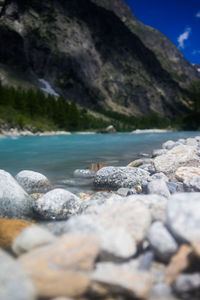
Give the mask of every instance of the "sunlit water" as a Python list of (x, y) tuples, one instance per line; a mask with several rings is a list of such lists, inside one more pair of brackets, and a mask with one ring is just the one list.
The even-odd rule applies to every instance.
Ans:
[(125, 166), (130, 162), (139, 156), (140, 153), (150, 154), (153, 149), (160, 148), (162, 143), (170, 139), (175, 140), (182, 138), (192, 137), (200, 134), (200, 132), (169, 132), (163, 133), (140, 134), (136, 135), (128, 133), (106, 134), (83, 135), (77, 134), (58, 136), (52, 136), (40, 137), (38, 136), (28, 137), (8, 138), (0, 139), (0, 168), (9, 172), (15, 176), (20, 170), (32, 170), (40, 172), (47, 176), (57, 186), (64, 186), (73, 191), (87, 190), (89, 184), (83, 180), (73, 180), (73, 170), (80, 168), (88, 168), (92, 162), (103, 162), (107, 165), (118, 166)]

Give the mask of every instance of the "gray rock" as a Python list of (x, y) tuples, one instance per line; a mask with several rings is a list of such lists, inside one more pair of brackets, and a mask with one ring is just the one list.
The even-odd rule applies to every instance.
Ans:
[(150, 300), (152, 299), (165, 300), (175, 300), (175, 296), (174, 298), (171, 287), (166, 283), (158, 283), (153, 286), (151, 292)]
[(161, 179), (155, 179), (148, 183), (147, 188), (147, 193), (150, 194), (157, 194), (163, 196), (167, 198), (170, 196), (170, 192), (169, 191), (165, 181)]
[(154, 159), (156, 157), (167, 153), (167, 149), (157, 149), (153, 151), (152, 156)]
[(84, 178), (93, 178), (95, 174), (96, 173), (92, 170), (88, 169), (76, 169), (73, 174), (75, 176), (73, 177)]
[(178, 145), (180, 143), (175, 142), (171, 140), (166, 141), (168, 142), (163, 143), (162, 148), (163, 146), (163, 149), (169, 150)]
[(56, 238), (47, 230), (37, 225), (33, 225), (33, 226), (28, 227), (25, 229), (17, 236), (12, 245), (12, 249), (14, 253), (18, 256), (35, 248), (44, 245), (48, 244), (55, 241)]
[(32, 206), (32, 200), (29, 196), (17, 182), (10, 174), (5, 171), (1, 170), (0, 171), (0, 217), (3, 218), (23, 218), (32, 217), (33, 213)]
[(98, 192), (86, 199), (81, 203), (79, 210), (79, 214), (83, 213), (86, 214), (99, 214), (104, 208), (104, 206), (102, 206), (108, 202), (117, 201), (123, 200), (121, 199), (123, 198), (119, 195), (105, 192)]
[(200, 176), (195, 176), (187, 178), (184, 181), (183, 186), (185, 191), (188, 192), (200, 192)]
[(112, 190), (116, 190), (122, 187), (129, 188), (134, 188), (138, 186), (138, 185), (142, 185), (146, 184), (149, 177), (149, 173), (146, 171), (139, 168), (125, 167), (107, 167), (100, 169), (96, 174), (94, 180), (94, 185), (97, 187), (106, 188)]
[(3, 300), (34, 300), (36, 299), (36, 295), (34, 287), (32, 282), (27, 273), (24, 271), (22, 266), (5, 252), (0, 249), (0, 299)]
[(171, 196), (168, 201), (167, 208), (167, 222), (170, 229), (176, 237), (183, 241), (191, 242), (194, 240), (200, 240), (200, 198), (199, 193), (178, 193)]
[(158, 179), (161, 179), (165, 181), (166, 182), (170, 181), (169, 180), (169, 179), (164, 173), (160, 172), (161, 173), (156, 173), (154, 174), (150, 177), (150, 181)]
[(113, 261), (117, 260), (121, 260), (129, 258), (135, 254), (137, 249), (135, 243), (128, 232), (124, 228), (118, 227), (112, 227), (106, 229), (94, 219), (92, 217), (85, 215), (80, 215), (82, 216), (77, 216), (71, 217), (68, 222), (67, 220), (65, 233), (88, 233), (93, 234), (97, 236), (100, 242), (100, 249), (101, 247), (100, 256), (101, 260), (109, 260)]
[(17, 181), (23, 188), (28, 194), (38, 193), (42, 193), (46, 192), (50, 189), (51, 185), (50, 181), (47, 178), (47, 177), (37, 172), (27, 170), (23, 170), (16, 175), (16, 179)]
[(193, 292), (200, 289), (200, 273), (195, 273), (191, 274), (182, 274), (177, 277), (173, 285), (173, 289), (174, 289), (176, 293), (180, 294), (184, 293)]
[(154, 174), (156, 172), (154, 167), (152, 165), (148, 164), (145, 164), (139, 167), (144, 170), (145, 170), (150, 173), (150, 175)]
[(143, 254), (142, 254), (139, 260), (139, 262), (138, 269), (141, 270), (149, 270), (152, 264), (154, 257), (154, 253), (151, 251), (147, 251)]
[(168, 262), (172, 255), (175, 254), (178, 249), (178, 245), (175, 240), (166, 228), (161, 222), (156, 222), (152, 224), (152, 225), (147, 236), (149, 242), (155, 253), (159, 259), (165, 262)]
[(77, 213), (79, 209), (81, 201), (81, 199), (77, 197), (77, 196), (66, 190), (62, 189), (54, 189), (46, 194), (42, 197), (35, 201), (34, 206), (34, 210), (38, 216), (40, 218), (45, 220), (56, 219), (54, 220), (64, 219), (68, 217)]
[(121, 188), (117, 190), (117, 194), (123, 197), (125, 197), (133, 194), (137, 194), (137, 190), (135, 189), (123, 188)]
[(180, 186), (179, 187), (176, 183), (170, 182), (166, 182), (166, 184), (170, 193), (173, 194), (181, 191)]
[(180, 145), (175, 147), (170, 150), (165, 154), (157, 157), (154, 160), (154, 164), (157, 172), (162, 172), (166, 174), (174, 173), (179, 167), (187, 165), (193, 165), (191, 166), (199, 165), (200, 161), (200, 159), (196, 154), (196, 148), (192, 146)]
[(38, 224), (44, 228), (45, 228), (54, 235), (59, 236), (65, 233), (66, 229), (66, 220), (62, 221), (57, 220), (49, 221), (45, 221), (41, 220), (43, 221), (38, 221)]
[(152, 220), (155, 221), (162, 221), (164, 224), (166, 221), (166, 212), (167, 202), (167, 198), (159, 195), (133, 195), (126, 198), (127, 201), (137, 201), (141, 202), (146, 205), (151, 214)]

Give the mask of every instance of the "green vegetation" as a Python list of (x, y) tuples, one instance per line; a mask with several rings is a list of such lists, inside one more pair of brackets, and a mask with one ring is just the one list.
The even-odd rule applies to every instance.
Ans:
[(17, 127), (21, 129), (28, 126), (36, 130), (41, 130), (60, 129), (74, 131), (78, 130), (101, 129), (109, 125), (109, 123), (101, 119), (98, 119), (88, 114), (86, 109), (79, 109), (75, 103), (76, 102), (67, 103), (61, 96), (57, 99), (51, 95), (47, 95), (40, 90), (29, 89), (25, 90), (18, 88), (3, 86), (0, 81), (0, 114), (1, 122), (8, 124), (11, 127)]
[(177, 119), (175, 123), (175, 124), (178, 129), (187, 130), (200, 130), (200, 81), (192, 81), (189, 87), (188, 91), (189, 91), (187, 96), (188, 96), (191, 102), (191, 111), (178, 118)]

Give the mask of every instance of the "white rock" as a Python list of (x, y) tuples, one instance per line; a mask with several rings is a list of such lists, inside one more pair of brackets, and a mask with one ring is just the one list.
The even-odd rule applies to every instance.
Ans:
[(148, 183), (147, 188), (147, 193), (150, 194), (157, 194), (163, 196), (167, 198), (170, 196), (170, 193), (165, 181), (162, 179), (155, 179)]

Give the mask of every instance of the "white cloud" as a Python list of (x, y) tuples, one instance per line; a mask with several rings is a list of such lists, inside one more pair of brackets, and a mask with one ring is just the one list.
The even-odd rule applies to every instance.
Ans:
[(197, 18), (200, 18), (200, 11), (198, 11), (196, 15)]
[(178, 42), (178, 46), (183, 49), (184, 49), (184, 42), (188, 39), (191, 32), (191, 28), (189, 27), (187, 27), (184, 32), (185, 33), (183, 33), (179, 36), (177, 40)]

